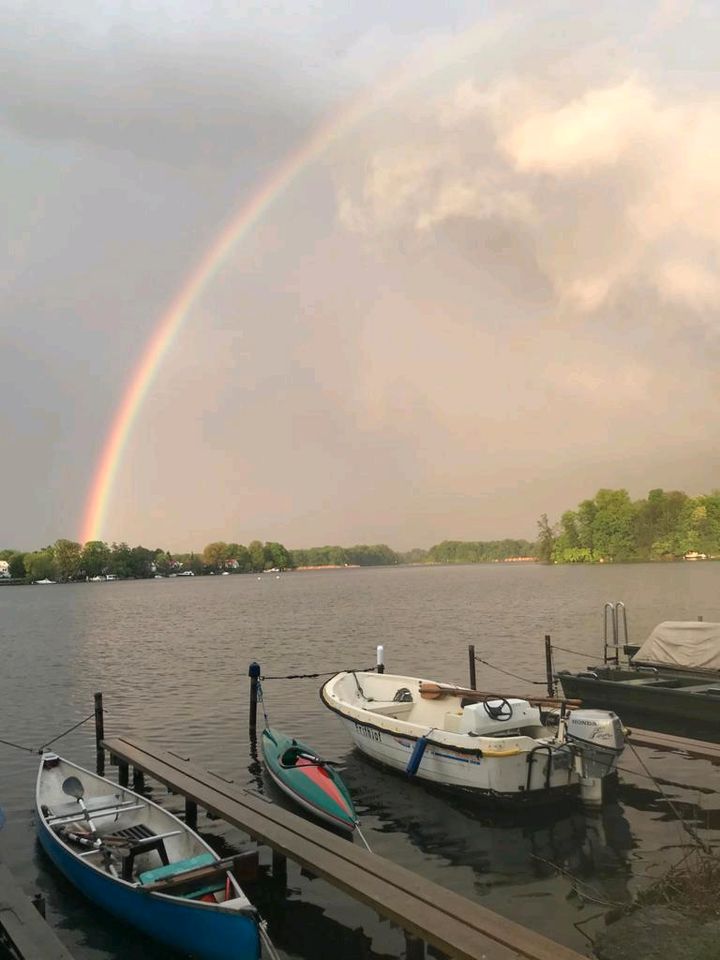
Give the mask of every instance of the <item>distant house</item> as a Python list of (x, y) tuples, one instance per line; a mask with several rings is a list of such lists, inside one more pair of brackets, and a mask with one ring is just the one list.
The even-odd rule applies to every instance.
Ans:
[(0, 560), (0, 578), (10, 578), (9, 561), (5, 560)]

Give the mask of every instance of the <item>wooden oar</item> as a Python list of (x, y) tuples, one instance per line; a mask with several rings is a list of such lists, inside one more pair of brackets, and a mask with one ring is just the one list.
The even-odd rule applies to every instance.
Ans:
[(538, 697), (519, 695), (504, 695), (430, 682), (422, 682), (420, 686), (421, 697), (427, 699), (437, 699), (444, 696), (454, 696), (481, 701), (495, 699), (505, 699), (509, 698), (526, 700), (530, 705), (559, 707), (563, 705), (573, 709), (581, 706), (582, 701), (578, 699), (568, 699), (545, 697)]

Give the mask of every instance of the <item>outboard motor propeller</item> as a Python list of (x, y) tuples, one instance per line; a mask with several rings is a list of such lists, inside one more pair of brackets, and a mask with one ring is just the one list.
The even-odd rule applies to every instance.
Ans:
[(583, 803), (590, 807), (598, 807), (602, 804), (603, 784), (604, 779), (616, 770), (619, 758), (625, 748), (625, 737), (622, 723), (614, 712), (595, 709), (579, 709), (571, 712), (566, 721), (566, 734), (567, 742), (572, 745), (575, 756), (575, 765), (580, 781), (581, 798)]

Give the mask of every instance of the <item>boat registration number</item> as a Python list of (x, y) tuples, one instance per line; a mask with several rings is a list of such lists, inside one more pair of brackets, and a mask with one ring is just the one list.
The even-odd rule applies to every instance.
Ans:
[(355, 729), (360, 735), (376, 741), (381, 742), (382, 737), (380, 732), (370, 727), (362, 725), (356, 722), (355, 723)]

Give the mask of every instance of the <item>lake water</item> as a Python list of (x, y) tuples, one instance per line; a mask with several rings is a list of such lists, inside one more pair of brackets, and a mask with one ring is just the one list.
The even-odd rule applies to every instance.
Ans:
[[(189, 756), (218, 773), (275, 795), (251, 756), (247, 730), (249, 661), (258, 659), (264, 674), (315, 673), (373, 665), (377, 642), (385, 645), (387, 671), (467, 683), (467, 645), (474, 642), (479, 656), (531, 681), (544, 678), (543, 636), (549, 632), (558, 645), (593, 655), (601, 653), (603, 603), (622, 599), (627, 606), (631, 641), (640, 641), (663, 619), (720, 619), (720, 563), (583, 567), (507, 565), (370, 569), (70, 585), (0, 588), (2, 738), (35, 749), (92, 712), (94, 691), (104, 691), (107, 734), (134, 733)], [(708, 762), (643, 750), (625, 752), (617, 795), (600, 816), (585, 815), (580, 808), (493, 819), (471, 802), (439, 796), (369, 764), (351, 748), (338, 719), (319, 704), (319, 680), (273, 681), (265, 683), (266, 705), (272, 724), (306, 740), (325, 756), (341, 760), (370, 844), (378, 853), (581, 952), (590, 953), (589, 939), (603, 924), (601, 902), (623, 903), (680, 857), (687, 839), (672, 809), (681, 811), (707, 838), (719, 841), (720, 819), (716, 769)], [(35, 756), (0, 745), (3, 772), (0, 799), (8, 820), (0, 836), (0, 854), (29, 892), (46, 896), (48, 920), (78, 960), (139, 957), (168, 960), (174, 955), (95, 910), (51, 867), (36, 843), (32, 810), (37, 761)], [(271, 853), (261, 849), (261, 878), (248, 892), (268, 919), (271, 933), (283, 957), (337, 956), (347, 960), (404, 956), (403, 932), (289, 862), (287, 898), (279, 900), (266, 875)], [(94, 769), (94, 733), (90, 722), (61, 740), (55, 748), (73, 761)], [(248, 846), (238, 830), (200, 814), (199, 830), (223, 853)], [(478, 686), (522, 694), (538, 689), (478, 665)], [(149, 782), (153, 797), (175, 812), (183, 811), (182, 799)], [(567, 654), (558, 659), (557, 667), (581, 668), (591, 660)]]

